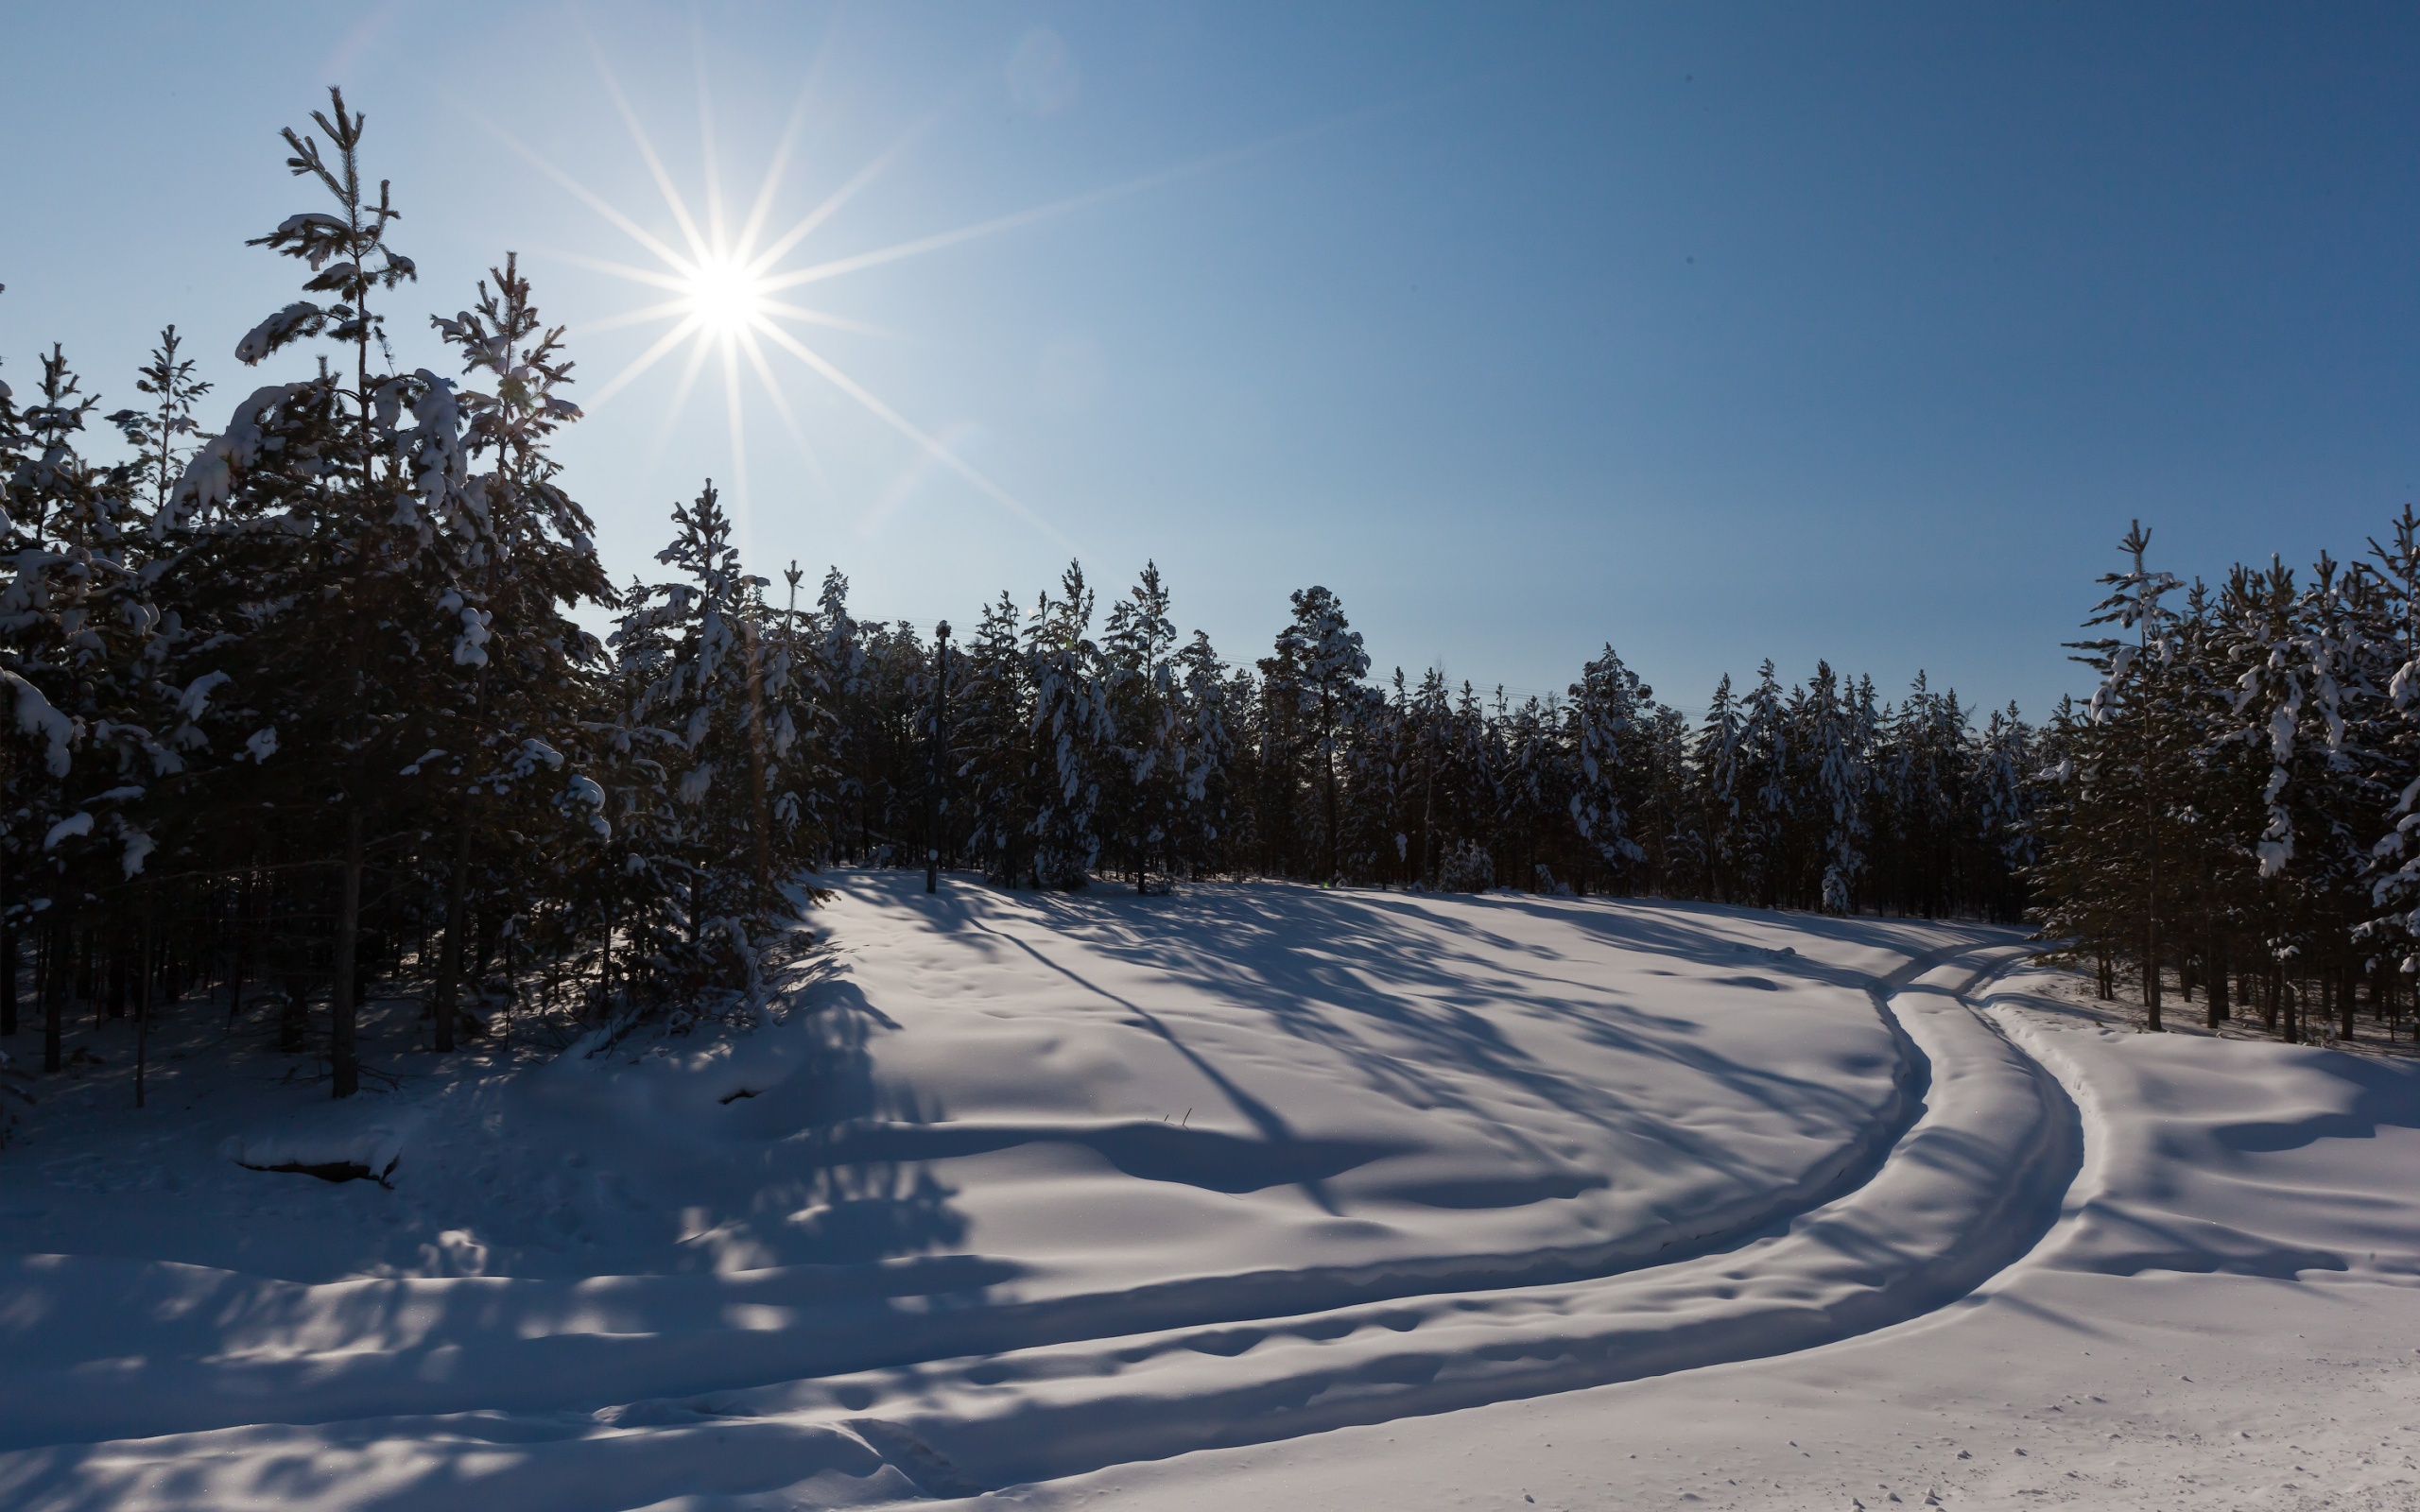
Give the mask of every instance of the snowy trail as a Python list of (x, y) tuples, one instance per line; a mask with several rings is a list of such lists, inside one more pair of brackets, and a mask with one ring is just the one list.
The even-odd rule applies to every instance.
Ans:
[[(30, 1506), (250, 1505), (304, 1498), (328, 1506), (455, 1505), (465, 1489), (514, 1506), (625, 1507), (676, 1495), (782, 1491), (784, 1506), (953, 1494), (1221, 1445), (1249, 1443), (1805, 1349), (1906, 1320), (1962, 1295), (2031, 1247), (2050, 1223), (2081, 1157), (2077, 1114), (2054, 1079), (1962, 1002), (1959, 991), (2023, 953), (1964, 944), (1929, 951), (1870, 988), (1917, 1076), (1880, 1160), (1852, 1158), (1831, 1174), (1850, 1188), (1728, 1250), (1639, 1269), (1594, 1256), (1612, 1274), (1537, 1284), (1502, 1270), (1442, 1289), (1423, 1263), (1373, 1267), (1352, 1280), (1380, 1298), (1268, 1318), (1231, 1297), (1221, 1322), (1148, 1331), (1150, 1311), (1069, 1313), (1093, 1335), (933, 1362), (894, 1339), (904, 1367), (866, 1371), (836, 1359), (804, 1380), (697, 1395), (667, 1369), (663, 1316), (630, 1347), (656, 1352), (631, 1375), (659, 1383), (650, 1400), (601, 1412), (524, 1409), (237, 1426), (146, 1441), (31, 1450), (0, 1461), (0, 1486)], [(349, 1378), (391, 1400), (396, 1356), (357, 1348), (298, 1361), (199, 1361), (187, 1391), (217, 1393), (220, 1422), (246, 1423), (244, 1381), (260, 1380), (263, 1405), (324, 1383), (321, 1419), (343, 1418)], [(706, 1326), (696, 1338), (700, 1369), (722, 1383), (775, 1380), (776, 1355), (750, 1367), (746, 1334)], [(593, 1332), (505, 1344), (595, 1352), (567, 1367), (597, 1369), (614, 1335)], [(718, 1282), (726, 1303), (736, 1277), (646, 1279)], [(590, 1284), (604, 1311), (620, 1278)], [(443, 1381), (476, 1363), (446, 1358)]]
[(2077, 1113), (2057, 1080), (1974, 1012), (1961, 991), (2025, 954), (2012, 951), (1988, 967), (1910, 965), (1905, 988), (1877, 987), (1932, 1072), (1928, 1107), (1869, 1183), (1789, 1223), (1785, 1231), (1720, 1255), (1583, 1282), (1409, 1299), (1237, 1328), (1196, 1330), (994, 1357), (949, 1367), (805, 1383), (687, 1405), (701, 1416), (820, 1418), (907, 1450), (903, 1469), (938, 1471), (940, 1492), (1060, 1477), (1112, 1463), (1273, 1439), (1802, 1349), (1907, 1320), (1951, 1301), (2026, 1253), (2050, 1226), (2083, 1154)]
[[(1509, 910), (1448, 904), (1413, 919), (1428, 933), (1388, 933), (1395, 900), (1351, 898), (1346, 922), (1376, 947), (1316, 979), (1299, 969), (1300, 940), (1286, 936), (1206, 1013), (1200, 984), (1237, 971), (1235, 948), (1268, 904), (1247, 889), (1211, 895), (1197, 921), (1152, 919), (1150, 934), (1081, 932), (1115, 911), (1077, 919), (977, 899), (955, 907), (949, 928), (903, 937), (900, 900), (878, 891), (838, 926), (891, 964), (832, 984), (908, 1017), (983, 943), (1004, 941), (1036, 962), (1027, 980), (978, 956), (980, 1002), (1019, 1005), (995, 1038), (1029, 1107), (984, 1105), (979, 1066), (910, 1067), (923, 1103), (940, 1087), (967, 1110), (940, 1122), (799, 1122), (835, 1101), (830, 1068), (778, 1036), (751, 1045), (756, 1056), (616, 1091), (585, 1067), (549, 1067), (526, 1098), (549, 1116), (521, 1140), (579, 1149), (627, 1119), (644, 1137), (593, 1162), (638, 1171), (662, 1162), (664, 1143), (703, 1125), (736, 1126), (674, 1175), (685, 1201), (700, 1176), (725, 1178), (733, 1207), (759, 1208), (798, 1166), (819, 1181), (832, 1163), (891, 1172), (1036, 1156), (1040, 1182), (988, 1166), (961, 1202), (988, 1201), (1028, 1230), (977, 1228), (968, 1252), (856, 1264), (763, 1264), (671, 1274), (375, 1277), (315, 1283), (147, 1258), (32, 1254), (1, 1270), (8, 1351), (25, 1366), (0, 1380), (0, 1447), (473, 1410), (526, 1413), (742, 1387), (953, 1357), (1306, 1313), (1385, 1299), (1584, 1280), (1715, 1249), (1851, 1190), (1869, 1178), (1921, 1107), (1923, 1064), (1860, 971), (1648, 915), (1594, 963), (1690, 1009), (1611, 1018), (1613, 1056), (1575, 1060), (1606, 1037), (1611, 1000), (1583, 995), (1578, 1038), (1553, 1014), (1529, 1025), (1542, 1052), (1521, 1054), (1542, 963), (1575, 959), (1556, 909), (1509, 911), (1545, 936), (1471, 928)], [(309, 1115), (233, 1141), (253, 1162), (411, 1150), (406, 1175), (448, 1157), (427, 1126), (497, 1115), (420, 1108), (362, 1131)], [(1243, 1129), (1068, 1115), (1138, 1067), (1150, 1099), (1204, 1099), (1204, 1080), (1244, 1110)], [(1392, 1098), (1349, 1100), (1330, 1075), (1294, 1091), (1306, 1031), (1351, 1051), (1333, 1070), (1421, 1083), (1432, 1109), (1408, 1121)], [(1633, 1108), (1592, 1108), (1554, 1061), (1634, 1080)], [(1036, 1022), (1086, 1054), (1054, 1085), (1030, 1085), (1055, 1059), (1028, 1044)], [(1336, 901), (1295, 888), (1275, 895), (1280, 919), (1298, 932)], [(951, 1016), (893, 1040), (957, 1047), (987, 1031)], [(1839, 1088), (1741, 1058), (1775, 1034), (1784, 1068), (1798, 1057)], [(1886, 988), (1972, 944), (1954, 941), (1895, 966)], [(1066, 977), (1091, 1021), (1031, 995)], [(1400, 1053), (1439, 1044), (1485, 1074), (1421, 1062)], [(1307, 1028), (1301, 1002), (1312, 992), (1353, 1012)], [(1116, 1255), (1115, 1224), (1154, 1230), (1150, 1248)], [(1478, 1136), (1437, 1122), (1461, 1105), (1482, 1108)], [(1571, 1221), (1616, 1168), (1629, 1189)], [(1292, 1182), (1313, 1194), (1278, 1203), (1233, 1199)], [(1398, 963), (1455, 952), (1449, 969), (1409, 976)], [(1641, 1118), (1659, 1099), (1688, 1104), (1688, 1121)], [(1281, 1032), (1238, 1035), (1274, 999)], [(1745, 983), (1759, 1005), (1748, 1020), (1723, 1005)], [(1424, 988), (1444, 999), (1433, 1020), (1406, 1009)], [(1684, 952), (1707, 961), (1697, 982), (1673, 977)], [(1808, 938), (1752, 919), (1744, 937)], [(1101, 1179), (1063, 1164), (1076, 1150), (1099, 1160)], [(1386, 1223), (1328, 1216), (1340, 1197)], [(1478, 1022), (1462, 1004), (1477, 991), (1497, 1013)], [(1806, 986), (1738, 972), (1742, 960)], [(1891, 958), (1853, 940), (1850, 961)]]

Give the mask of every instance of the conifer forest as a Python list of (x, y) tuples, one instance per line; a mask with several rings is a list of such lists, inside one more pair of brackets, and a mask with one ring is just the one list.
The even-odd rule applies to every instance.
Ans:
[[(1563, 697), (1525, 697), (1374, 664), (1336, 594), (1310, 584), (1271, 607), (1268, 645), (1220, 648), (1184, 631), (1173, 578), (1147, 564), (1130, 587), (1094, 580), (1078, 563), (929, 630), (851, 602), (844, 571), (742, 561), (713, 482), (671, 508), (654, 571), (613, 581), (552, 443), (580, 418), (571, 356), (513, 255), (473, 290), (429, 299), (406, 250), (401, 198), (376, 178), (359, 117), (339, 95), (286, 139), (298, 209), (252, 244), (292, 266), (297, 289), (235, 349), (251, 391), (216, 388), (171, 325), (120, 405), (59, 349), (14, 363), (0, 400), (8, 582), (0, 593), (5, 864), (0, 876), (0, 1039), (57, 1072), (64, 1021), (210, 1014), (321, 1050), (336, 1097), (360, 1086), (355, 1015), (369, 992), (417, 994), (435, 1051), (514, 1022), (537, 1037), (650, 1021), (748, 988), (830, 864), (978, 872), (997, 888), (1163, 890), (1192, 878), (1265, 877), (1369, 888), (1637, 895), (1797, 910), (2031, 921), (2152, 1012), (2252, 1015), (2289, 1040), (2406, 1012), (2420, 908), (2420, 521), (2408, 510), (2344, 561), (2238, 567), (2221, 584), (2177, 581), (2135, 529), (2077, 646), (2099, 690), (2034, 723), (1926, 683), (1897, 690), (1825, 663), (1793, 686), (1770, 662), (1693, 700), (1667, 701), (1641, 676), (1652, 647), (1586, 656)], [(457, 356), (453, 371), (396, 369), (388, 331), (426, 318)]]
[(1133, 1512), (2077, 1507), (2395, 1512), (2420, 1497), (2420, 301), (2404, 297), (2420, 214), (2420, 18), (2337, 9), (1086, 4), (277, 6), (29, 9), (6, 28), (0, 335), (0, 1512), (664, 1512), (1098, 1505)]

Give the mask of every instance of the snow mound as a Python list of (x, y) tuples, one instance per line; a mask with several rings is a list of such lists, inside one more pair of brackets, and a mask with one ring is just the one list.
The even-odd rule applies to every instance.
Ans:
[(218, 1143), (219, 1156), (250, 1170), (308, 1174), (330, 1179), (367, 1178), (389, 1184), (401, 1163), (409, 1125), (420, 1122), (416, 1117), (398, 1120), (365, 1117), (366, 1108), (343, 1106), (310, 1116), (291, 1116), (271, 1125), (229, 1135)]

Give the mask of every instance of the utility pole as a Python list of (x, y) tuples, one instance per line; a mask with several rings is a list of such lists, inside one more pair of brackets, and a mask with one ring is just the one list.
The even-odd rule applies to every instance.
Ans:
[(950, 626), (944, 619), (937, 626), (931, 759), (926, 799), (927, 870), (926, 893), (937, 894), (940, 850), (939, 808), (942, 801), (942, 784), (946, 766), (946, 687)]

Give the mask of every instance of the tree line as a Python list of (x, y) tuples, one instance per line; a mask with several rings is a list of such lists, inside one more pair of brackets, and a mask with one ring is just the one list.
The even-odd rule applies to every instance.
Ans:
[[(360, 1006), (385, 982), (419, 999), (433, 1049), (494, 1031), (499, 1012), (610, 1029), (744, 993), (805, 902), (814, 868), (837, 864), (969, 868), (1002, 885), (1070, 888), (1111, 878), (1156, 892), (1179, 878), (1253, 875), (1369, 885), (1651, 894), (1772, 906), (2018, 918), (2037, 884), (2039, 736), (2010, 709), (1984, 717), (1921, 679), (1895, 703), (1827, 666), (1786, 688), (1769, 662), (1744, 690), (1724, 679), (1697, 717), (1668, 705), (1608, 646), (1560, 696), (1512, 701), (1428, 673), (1378, 679), (1335, 593), (1303, 589), (1266, 654), (1239, 663), (1175, 627), (1170, 590), (1154, 565), (1103, 609), (1079, 565), (1027, 605), (1003, 593), (959, 634), (856, 617), (844, 576), (747, 572), (712, 483), (674, 511), (659, 580), (611, 581), (550, 447), (579, 416), (562, 340), (510, 255), (458, 313), (431, 318), (455, 370), (400, 369), (388, 338), (399, 289), (417, 281), (389, 186), (364, 174), (363, 120), (334, 92), (313, 132), (286, 131), (287, 167), (318, 198), (254, 241), (297, 265), (298, 296), (247, 333), (234, 355), (275, 375), (204, 425), (213, 392), (171, 326), (133, 383), (141, 403), (106, 414), (56, 347), (23, 399), (0, 385), (0, 532), (10, 575), (0, 590), (0, 1038), (38, 1025), (50, 1073), (72, 1016), (132, 1017), (206, 1001), (325, 1057), (337, 1096), (360, 1086)], [(91, 443), (114, 434), (130, 455), (104, 462)], [(593, 636), (576, 616), (595, 607), (614, 628)]]
[(2102, 578), (2106, 593), (2088, 623), (2100, 633), (2071, 647), (2098, 680), (2089, 701), (2063, 703), (2043, 731), (2039, 806), (2041, 923), (2094, 968), (2103, 998), (2131, 978), (2152, 1029), (2163, 1027), (2169, 985), (2215, 1028), (2242, 1008), (2287, 1040), (2354, 1036), (2360, 1011), (2393, 1026), (2409, 1007), (2420, 957), (2420, 521), (2409, 506), (2349, 563), (2325, 554), (2308, 571), (2238, 563), (2215, 586), (2149, 566), (2150, 534), (2137, 523), (2120, 544), (2131, 565)]

